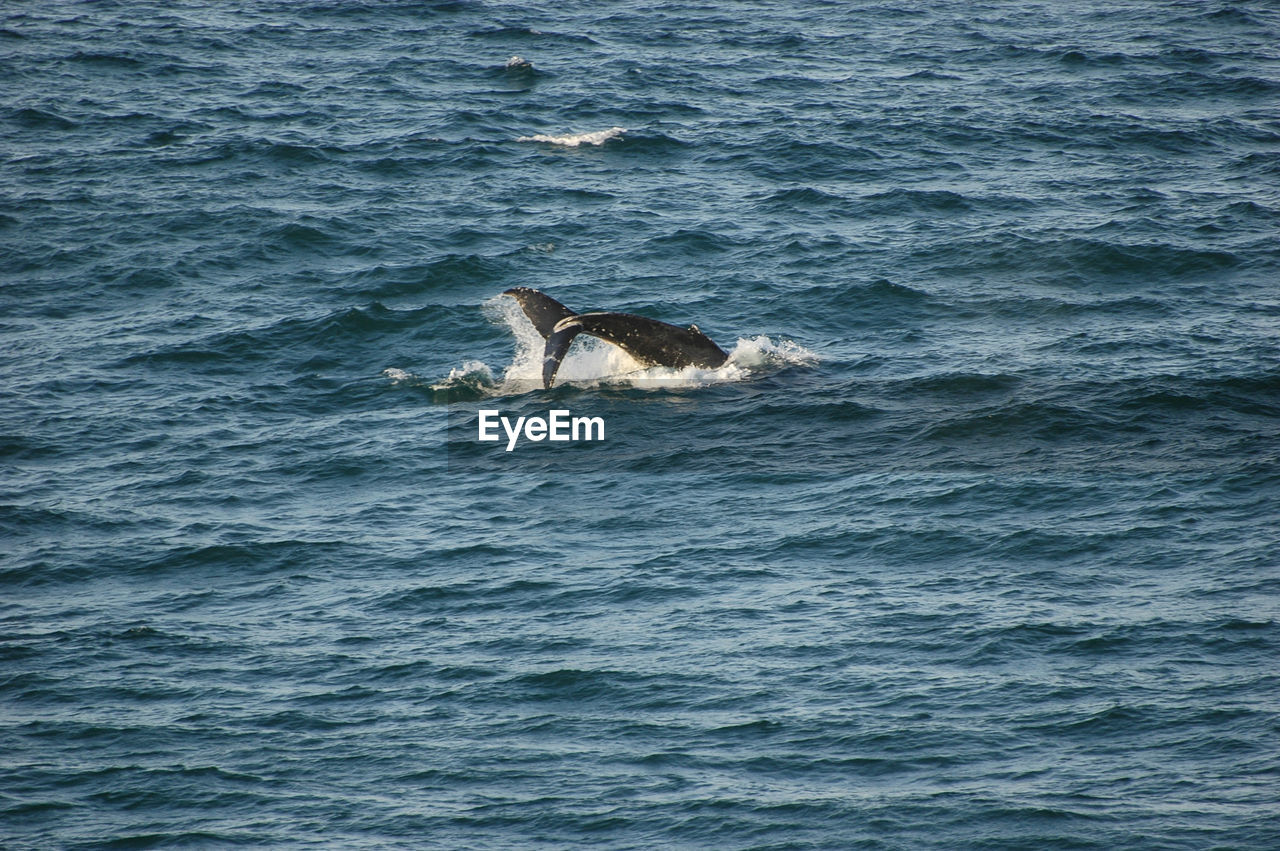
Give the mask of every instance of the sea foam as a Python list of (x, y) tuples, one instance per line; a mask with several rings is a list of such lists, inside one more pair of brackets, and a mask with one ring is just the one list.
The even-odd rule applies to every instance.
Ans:
[(534, 142), (545, 143), (569, 147), (577, 147), (584, 144), (599, 146), (610, 140), (618, 137), (627, 132), (625, 128), (616, 126), (605, 130), (578, 134), (562, 135), (558, 136), (542, 134), (518, 137), (517, 142)]

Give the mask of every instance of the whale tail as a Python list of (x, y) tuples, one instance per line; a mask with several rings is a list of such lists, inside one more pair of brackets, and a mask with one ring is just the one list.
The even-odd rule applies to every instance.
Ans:
[(514, 287), (503, 292), (516, 298), (525, 314), (545, 341), (543, 368), (544, 388), (550, 388), (573, 339), (581, 333), (587, 333), (617, 346), (646, 366), (660, 365), (678, 369), (689, 366), (716, 368), (724, 364), (729, 357), (695, 325), (684, 328), (633, 314), (608, 312), (576, 313), (557, 301), (536, 290), (525, 287)]
[(554, 299), (534, 289), (526, 287), (515, 287), (504, 291), (505, 295), (510, 295), (516, 298), (522, 309), (540, 335), (545, 339), (551, 336), (557, 323), (566, 318), (575, 315), (573, 311)]
[(545, 341), (543, 368), (544, 388), (550, 388), (561, 363), (573, 340), (582, 330), (581, 324), (571, 324), (557, 331), (557, 325), (564, 320), (576, 315), (573, 311), (554, 299), (534, 289), (526, 287), (514, 287), (503, 292), (516, 298), (525, 314)]
[(583, 329), (581, 323), (563, 323), (546, 338), (542, 370), (545, 390), (550, 388), (563, 359), (567, 353), (573, 340)]

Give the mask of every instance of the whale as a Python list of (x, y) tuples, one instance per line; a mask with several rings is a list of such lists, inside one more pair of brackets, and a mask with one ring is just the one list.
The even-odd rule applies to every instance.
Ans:
[(514, 287), (502, 293), (516, 299), (524, 313), (545, 341), (542, 371), (544, 388), (551, 388), (558, 370), (574, 339), (580, 334), (590, 335), (617, 346), (644, 366), (661, 366), (678, 369), (691, 366), (712, 369), (722, 366), (730, 356), (695, 325), (682, 327), (635, 314), (603, 311), (578, 313), (538, 290), (526, 287)]

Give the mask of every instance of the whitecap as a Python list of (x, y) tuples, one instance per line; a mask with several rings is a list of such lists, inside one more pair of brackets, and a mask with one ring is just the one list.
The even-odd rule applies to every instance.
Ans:
[(606, 130), (577, 134), (564, 135), (558, 136), (541, 134), (530, 136), (524, 136), (517, 138), (516, 142), (534, 142), (545, 143), (569, 147), (577, 147), (584, 144), (599, 146), (610, 140), (618, 137), (627, 132), (625, 128), (616, 126)]

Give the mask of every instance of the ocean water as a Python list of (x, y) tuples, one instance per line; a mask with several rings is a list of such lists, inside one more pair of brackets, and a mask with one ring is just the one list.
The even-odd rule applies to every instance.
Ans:
[[(209, 847), (743, 849), (1276, 849), (1280, 840), (1280, 14), (1274, 2), (716, 2), (80, 2), (8, 0), (0, 9), (0, 840), (4, 849)], [(534, 286), (577, 310), (619, 310), (701, 328), (732, 355), (718, 370), (644, 368), (606, 344), (579, 338), (551, 390), (539, 381), (542, 342), (503, 290)], [(603, 441), (480, 442), (482, 410), (517, 419), (563, 410), (604, 422)]]

